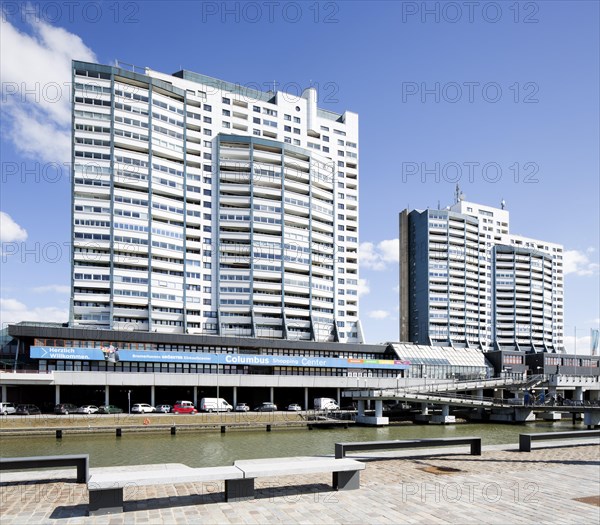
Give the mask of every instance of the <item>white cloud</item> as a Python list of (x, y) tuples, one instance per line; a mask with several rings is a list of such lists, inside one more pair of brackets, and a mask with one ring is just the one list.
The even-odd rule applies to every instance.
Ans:
[(384, 310), (374, 310), (367, 313), (368, 317), (375, 319), (383, 319), (387, 318), (391, 315), (388, 311)]
[(564, 335), (563, 338), (563, 342), (567, 353), (574, 354), (574, 353), (588, 355), (590, 354), (590, 349), (591, 339), (590, 335), (577, 337), (575, 346), (575, 336), (568, 336)]
[(370, 293), (370, 288), (367, 280), (365, 279), (359, 279), (358, 284), (358, 297), (366, 295)]
[(13, 220), (9, 214), (0, 211), (0, 242), (6, 242), (25, 241), (28, 236), (27, 231)]
[(395, 264), (399, 262), (399, 239), (384, 240), (375, 245), (374, 243), (368, 242), (361, 243), (359, 251), (360, 265), (377, 271), (384, 270), (390, 264)]
[(398, 285), (396, 285), (393, 289), (393, 291), (397, 294), (399, 294), (400, 290), (400, 286)]
[(47, 307), (37, 307), (31, 308), (16, 299), (9, 298), (5, 299), (0, 298), (0, 321), (2, 326), (23, 321), (44, 322), (64, 322), (68, 321), (69, 315), (68, 309), (53, 306)]
[(61, 285), (51, 284), (53, 285), (48, 285), (32, 288), (33, 293), (47, 293), (66, 294), (70, 294), (70, 286), (66, 285)]
[(0, 76), (2, 80), (2, 97), (3, 101), (2, 116), (5, 124), (3, 132), (24, 156), (45, 162), (66, 162), (70, 161), (71, 87), (71, 60), (97, 61), (95, 54), (83, 42), (80, 37), (63, 29), (38, 20), (30, 23), (31, 34), (19, 31), (3, 16), (0, 22), (0, 47), (2, 51), (0, 65)]
[(585, 252), (577, 250), (566, 250), (563, 255), (563, 270), (565, 275), (572, 274), (580, 276), (588, 276), (597, 274), (600, 268), (600, 264), (589, 258), (596, 251), (592, 248), (588, 248)]

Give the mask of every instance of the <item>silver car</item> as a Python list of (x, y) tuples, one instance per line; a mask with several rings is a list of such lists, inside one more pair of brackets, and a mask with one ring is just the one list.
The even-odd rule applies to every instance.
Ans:
[(93, 405), (83, 405), (77, 409), (77, 413), (84, 414), (94, 414), (99, 412), (99, 408), (97, 406)]
[(131, 412), (134, 413), (151, 413), (156, 412), (156, 408), (148, 404), (142, 403), (136, 403), (138, 404), (134, 404), (131, 408)]
[(14, 404), (9, 402), (3, 402), (1, 403), (0, 404), (0, 414), (4, 415), (13, 414), (16, 412), (16, 408)]

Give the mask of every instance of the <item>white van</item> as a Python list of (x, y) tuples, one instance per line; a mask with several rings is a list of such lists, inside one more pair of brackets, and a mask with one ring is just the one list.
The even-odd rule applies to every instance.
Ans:
[(202, 398), (200, 405), (200, 410), (206, 412), (217, 412), (222, 411), (229, 412), (233, 410), (233, 406), (228, 403), (225, 399), (221, 398)]
[(331, 398), (314, 398), (314, 408), (317, 410), (339, 410), (339, 406), (335, 400)]

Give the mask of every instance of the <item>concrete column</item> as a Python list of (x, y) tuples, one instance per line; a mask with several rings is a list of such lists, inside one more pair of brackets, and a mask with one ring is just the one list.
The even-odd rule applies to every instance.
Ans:
[(7, 402), (7, 386), (5, 385), (4, 384), (1, 388), (1, 398), (2, 402)]
[(422, 403), (421, 406), (421, 414), (423, 415), (427, 415), (428, 413), (428, 408), (427, 403)]
[(364, 417), (365, 413), (365, 404), (364, 400), (358, 400), (358, 416)]
[(109, 385), (105, 385), (104, 396), (104, 403), (105, 405), (109, 405)]
[(237, 404), (237, 386), (234, 386), (233, 389), (233, 403), (234, 409)]
[(376, 400), (375, 403), (375, 417), (383, 417), (383, 401), (381, 400)]
[(193, 389), (193, 403), (195, 407), (198, 407), (198, 393), (197, 386), (194, 386)]
[(338, 406), (341, 406), (341, 390), (338, 386), (337, 391), (337, 402)]
[(449, 416), (449, 405), (442, 405), (442, 416), (445, 418)]
[(476, 388), (475, 396), (480, 399), (484, 398), (483, 397), (483, 390), (482, 388), (478, 388), (477, 390)]
[(274, 401), (274, 387), (270, 387), (270, 402), (273, 403)]
[(577, 401), (583, 401), (583, 389), (581, 386), (577, 386), (576, 388), (575, 386), (574, 396), (574, 400)]
[(60, 385), (55, 385), (55, 404), (59, 404), (60, 402)]
[(311, 408), (309, 405), (309, 394), (308, 387), (305, 387), (304, 390), (304, 408), (305, 410), (309, 410)]
[(155, 406), (155, 386), (153, 385), (152, 384), (150, 393), (151, 397), (150, 400), (150, 404), (151, 406)]

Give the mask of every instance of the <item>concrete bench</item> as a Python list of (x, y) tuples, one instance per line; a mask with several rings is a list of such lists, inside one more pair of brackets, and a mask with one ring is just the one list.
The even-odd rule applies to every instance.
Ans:
[(363, 442), (348, 442), (335, 444), (335, 458), (344, 458), (347, 451), (354, 450), (386, 450), (403, 448), (423, 448), (459, 445), (470, 445), (470, 455), (481, 455), (481, 437), (457, 437), (455, 438), (436, 438), (426, 439), (404, 440), (373, 441)]
[(350, 459), (339, 459), (316, 457), (289, 457), (287, 458), (277, 458), (234, 461), (234, 465), (244, 473), (244, 479), (235, 481), (237, 496), (229, 501), (240, 501), (254, 498), (254, 480), (259, 477), (265, 477), (322, 473), (332, 472), (332, 485), (335, 490), (354, 490), (360, 488), (360, 471), (365, 469), (365, 465), (358, 461)]
[(554, 432), (523, 434), (519, 434), (519, 451), (524, 452), (531, 452), (532, 441), (537, 440), (566, 439), (600, 436), (600, 430), (581, 430), (579, 431)]
[(88, 481), (89, 499), (89, 516), (119, 513), (123, 512), (123, 488), (128, 488), (152, 485), (218, 481), (225, 481), (225, 500), (230, 502), (230, 494), (235, 501), (236, 486), (230, 484), (234, 481), (242, 479), (244, 475), (241, 470), (233, 466), (197, 468), (181, 468), (166, 470), (136, 470), (134, 465), (129, 472), (111, 472), (93, 473)]
[(87, 483), (89, 475), (89, 455), (83, 454), (81, 455), (68, 455), (46, 456), (25, 457), (5, 458), (0, 458), (0, 471), (26, 469), (37, 469), (51, 467), (74, 466), (77, 468), (77, 483)]

